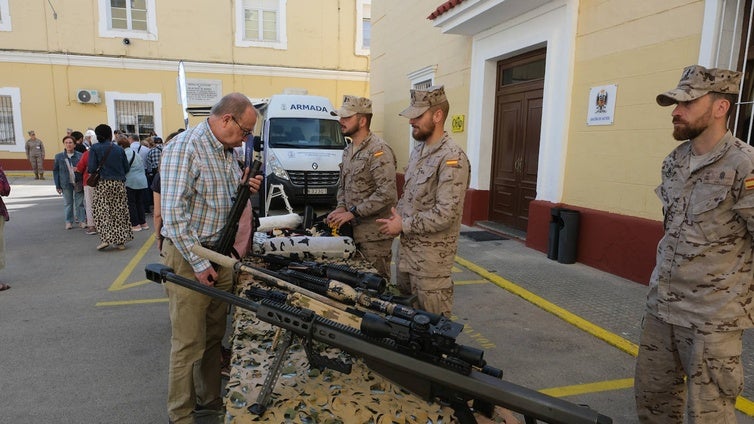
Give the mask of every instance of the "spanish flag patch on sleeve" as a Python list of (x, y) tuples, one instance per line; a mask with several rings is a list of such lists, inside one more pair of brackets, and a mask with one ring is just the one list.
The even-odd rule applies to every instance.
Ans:
[(746, 179), (745, 178), (744, 185), (746, 190), (754, 189), (754, 177), (750, 177)]
[(460, 166), (459, 160), (455, 159), (454, 160), (450, 160), (446, 161), (446, 165), (452, 167), (459, 168)]
[(374, 153), (374, 157), (379, 157), (383, 155), (385, 151), (381, 150), (379, 151), (378, 151)]

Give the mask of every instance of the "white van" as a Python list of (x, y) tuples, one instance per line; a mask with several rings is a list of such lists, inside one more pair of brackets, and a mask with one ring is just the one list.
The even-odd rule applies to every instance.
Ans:
[(269, 191), (271, 185), (282, 185), (291, 204), (314, 204), (335, 206), (342, 156), (346, 143), (341, 131), (338, 117), (330, 114), (333, 109), (332, 105), (326, 97), (297, 94), (280, 94), (271, 96), (266, 105), (256, 105), (262, 114), (263, 122), (260, 145), (264, 165), (266, 185), (265, 197)]

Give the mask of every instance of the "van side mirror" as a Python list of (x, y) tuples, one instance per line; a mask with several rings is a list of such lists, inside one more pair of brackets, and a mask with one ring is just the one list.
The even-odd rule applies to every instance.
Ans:
[(259, 152), (263, 151), (263, 144), (260, 136), (256, 135), (253, 139), (253, 147), (254, 151)]

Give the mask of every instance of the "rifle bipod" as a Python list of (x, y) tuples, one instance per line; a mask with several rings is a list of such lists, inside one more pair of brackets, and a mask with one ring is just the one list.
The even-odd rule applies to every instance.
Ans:
[[(254, 404), (250, 405), (247, 409), (250, 413), (260, 416), (264, 414), (269, 403), (270, 397), (279, 378), (283, 364), (288, 355), (288, 350), (292, 344), (295, 336), (293, 332), (278, 328), (276, 332), (276, 341), (272, 345), (276, 352), (271, 363), (259, 394)], [(345, 374), (350, 374), (351, 370), (351, 364), (330, 359), (322, 355), (315, 354), (311, 346), (312, 340), (308, 338), (302, 340), (310, 367), (317, 368), (321, 371), (327, 368), (335, 370)]]

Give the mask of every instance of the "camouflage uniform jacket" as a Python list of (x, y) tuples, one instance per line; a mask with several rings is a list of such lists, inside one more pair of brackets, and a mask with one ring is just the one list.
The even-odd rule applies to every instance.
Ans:
[(687, 141), (675, 149), (662, 163), (662, 184), (655, 190), (663, 204), (665, 234), (658, 244), (656, 266), (651, 277), (647, 305), (648, 311), (669, 324), (697, 328), (704, 331), (729, 331), (753, 327), (754, 321), (751, 312), (754, 295), (752, 288), (752, 233), (754, 229), (754, 149), (728, 132), (705, 160), (694, 169), (690, 169), (691, 143)]
[(430, 147), (420, 142), (413, 150), (406, 169), (404, 191), (396, 209), (402, 218), (402, 226), (399, 267), (400, 271), (427, 277), (449, 277), (454, 261), (461, 223), (465, 193), (469, 185), (470, 165), (467, 156), (446, 132), (440, 141)]
[(354, 238), (357, 243), (377, 240), (390, 239), (394, 236), (382, 234), (379, 230), (380, 225), (375, 222), (376, 218), (388, 218), (391, 214), (391, 208), (396, 204), (397, 198), (396, 181), (396, 161), (393, 151), (386, 142), (371, 132), (358, 147), (351, 143), (344, 150), (337, 196), (338, 206), (347, 210), (354, 206), (359, 217), (358, 223), (353, 222)]

